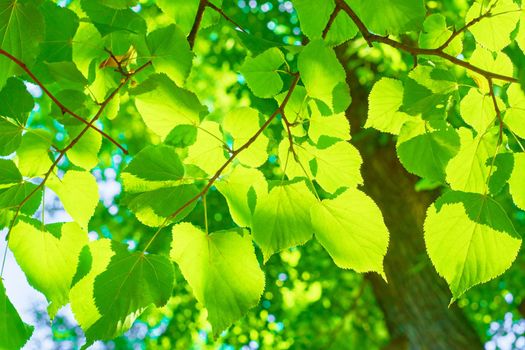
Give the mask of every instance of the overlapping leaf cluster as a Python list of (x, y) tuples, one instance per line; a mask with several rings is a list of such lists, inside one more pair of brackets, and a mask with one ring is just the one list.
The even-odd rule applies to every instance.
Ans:
[[(262, 266), (272, 255), (316, 238), (339, 267), (362, 272), (372, 271), (383, 275), (383, 260), (388, 248), (388, 232), (376, 203), (360, 190), (362, 157), (349, 141), (350, 127), (345, 112), (352, 101), (345, 71), (333, 48), (355, 38), (371, 45), (388, 45), (414, 57), (415, 67), (402, 78), (384, 77), (376, 82), (370, 94), (367, 126), (397, 136), (397, 153), (404, 167), (434, 187), (445, 186), (450, 189), (429, 208), (425, 225), (427, 251), (438, 272), (447, 280), (455, 299), (473, 285), (495, 278), (510, 266), (521, 246), (521, 238), (496, 197), (508, 191), (519, 208), (525, 209), (525, 160), (523, 147), (525, 95), (514, 76), (513, 63), (502, 50), (511, 45), (525, 46), (521, 7), (511, 0), (476, 1), (466, 15), (464, 26), (455, 27), (439, 14), (427, 15), (423, 1), (294, 0), (306, 44), (293, 47), (262, 41), (249, 35), (249, 28), (239, 28), (239, 40), (246, 46), (248, 55), (239, 70), (255, 97), (270, 100), (276, 108), (270, 113), (245, 105), (218, 116), (187, 86), (199, 29), (215, 24), (223, 13), (220, 1), (159, 1), (137, 7), (138, 1), (80, 0), (62, 8), (50, 1), (0, 1), (0, 52), (0, 213), (0, 226), (8, 228), (9, 246), (32, 286), (47, 296), (51, 318), (68, 302), (87, 337), (87, 345), (123, 334), (149, 305), (164, 306), (173, 293), (175, 262), (199, 302), (208, 310), (208, 319), (216, 336), (257, 304), (266, 284)], [(122, 205), (130, 209), (141, 223), (157, 230), (142, 250), (131, 253), (123, 243), (105, 238), (88, 241), (89, 222), (99, 201), (97, 182), (92, 172), (104, 141), (127, 152), (117, 139), (104, 132), (104, 125), (131, 108), (158, 141), (136, 153), (121, 176), (125, 195)], [(199, 227), (183, 220), (197, 206), (206, 206), (206, 195), (213, 187), (225, 198), (235, 228), (209, 233), (206, 216)], [(17, 349), (31, 334), (9, 301), (1, 285), (1, 327), (10, 337), (0, 336), (1, 348)], [(56, 193), (73, 222), (47, 225), (34, 217), (46, 188)], [(27, 92), (25, 81), (39, 85), (45, 96), (39, 103), (49, 121), (47, 128), (33, 128), (29, 116), (35, 105), (34, 97)], [(172, 241), (168, 256), (149, 252), (150, 245), (171, 226)], [(391, 37), (407, 33), (417, 33), (417, 43), (406, 44)], [(468, 40), (474, 41), (475, 49), (464, 49)], [(376, 16), (379, 7), (385, 15)], [(268, 159), (273, 152), (278, 160)]]

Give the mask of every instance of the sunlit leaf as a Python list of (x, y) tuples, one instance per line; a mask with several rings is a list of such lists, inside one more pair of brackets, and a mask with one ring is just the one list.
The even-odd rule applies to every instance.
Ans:
[(457, 192), (449, 192), (441, 197), (429, 208), (425, 225), (425, 240), (428, 253), (437, 271), (449, 284), (454, 300), (474, 285), (488, 281), (503, 273), (515, 259), (521, 244), (521, 240), (512, 223), (505, 212), (499, 204), (489, 197), (478, 194), (472, 194)]
[(245, 230), (232, 230), (215, 232), (208, 235), (196, 227), (188, 223), (182, 223), (173, 227), (173, 238), (170, 256), (179, 266), (183, 275), (190, 285), (197, 300), (208, 309), (208, 319), (212, 326), (213, 332), (215, 337), (244, 315), (251, 308), (257, 305), (265, 286), (264, 274), (260, 268), (255, 255), (252, 240)]
[(318, 202), (311, 209), (311, 219), (316, 238), (328, 252), (339, 267), (352, 269), (358, 272), (376, 271), (384, 277), (383, 266), (383, 259), (387, 251), (389, 236), (388, 231), (383, 221), (382, 215), (376, 204), (365, 194), (355, 189), (348, 189), (334, 199)]
[(0, 348), (7, 350), (16, 350), (21, 349), (31, 336), (33, 332), (33, 327), (24, 323), (20, 317), (17, 311), (7, 297), (3, 281), (0, 278)]
[[(53, 224), (46, 227), (38, 227), (40, 223), (20, 221), (12, 230), (9, 245), (18, 263), (24, 272), (30, 284), (45, 295), (50, 304), (47, 309), (52, 320), (59, 309), (69, 302), (69, 292), (77, 264), (80, 251), (88, 241), (87, 234), (75, 223)], [(40, 262), (35, 265), (35, 261)]]
[(270, 190), (268, 194), (258, 199), (252, 223), (252, 232), (254, 240), (262, 250), (265, 262), (275, 253), (294, 246), (303, 244), (311, 238), (313, 233), (309, 212), (311, 207), (317, 201), (311, 191), (306, 185), (304, 181), (288, 183), (277, 185)]

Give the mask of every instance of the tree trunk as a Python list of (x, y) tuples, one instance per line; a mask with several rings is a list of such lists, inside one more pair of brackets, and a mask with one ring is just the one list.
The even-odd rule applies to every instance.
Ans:
[[(354, 137), (352, 143), (359, 149), (364, 161), (362, 169), (364, 180), (364, 191), (375, 200), (381, 210), (390, 233), (389, 249), (385, 261), (385, 272), (389, 283), (384, 282), (376, 273), (367, 275), (379, 305), (383, 311), (386, 324), (391, 336), (392, 342), (384, 349), (397, 349), (462, 350), (483, 348), (479, 337), (457, 304), (448, 307), (451, 296), (445, 281), (437, 275), (426, 253), (423, 236), (423, 224), (427, 208), (436, 198), (438, 193), (429, 191), (419, 192), (415, 190), (416, 177), (407, 173), (398, 160), (394, 145), (391, 141), (384, 147), (377, 144), (377, 133), (369, 137)], [(351, 87), (353, 101), (347, 113), (352, 126), (352, 136), (361, 131), (361, 125), (367, 112), (368, 91), (357, 84), (355, 74), (347, 72), (348, 82)], [(346, 68), (342, 50), (338, 50), (338, 55)]]

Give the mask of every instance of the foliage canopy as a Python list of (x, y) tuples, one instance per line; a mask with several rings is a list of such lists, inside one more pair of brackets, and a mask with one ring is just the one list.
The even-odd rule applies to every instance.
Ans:
[[(366, 51), (379, 48), (392, 55), (404, 55), (414, 64), (399, 75), (379, 75), (369, 93), (366, 127), (395, 136), (397, 156), (407, 171), (421, 178), (420, 190), (442, 189), (442, 196), (429, 208), (424, 225), (426, 250), (436, 270), (448, 282), (453, 302), (474, 286), (497, 278), (514, 263), (523, 241), (512, 214), (518, 208), (525, 210), (525, 93), (519, 79), (525, 40), (525, 18), (520, 5), (512, 0), (475, 1), (467, 6), (463, 17), (450, 19), (446, 11), (426, 6), (424, 0), (293, 0), (304, 41), (288, 44), (259, 37), (230, 17), (220, 1), (202, 0), (183, 1), (91, 0), (74, 1), (62, 7), (49, 0), (0, 0), (0, 228), (8, 229), (8, 245), (31, 285), (47, 297), (50, 318), (69, 302), (89, 344), (121, 336), (148, 307), (166, 305), (184, 279), (206, 312), (215, 338), (258, 304), (265, 290), (264, 266), (269, 260), (315, 238), (339, 267), (362, 273), (373, 272), (388, 280), (382, 265), (389, 246), (389, 231), (378, 206), (362, 189), (362, 155), (350, 141), (350, 125), (345, 113), (352, 101), (348, 74), (336, 55), (342, 44), (355, 43)], [(206, 67), (198, 50), (199, 40), (215, 28), (227, 28), (247, 57), (234, 69), (250, 89), (233, 104), (218, 90), (216, 96), (203, 95)], [(119, 224), (97, 239), (88, 239), (88, 231), (104, 232), (104, 220), (94, 219), (103, 208), (94, 169), (116, 157), (125, 158), (117, 174), (124, 191), (118, 204), (140, 234), (118, 234)], [(0, 349), (19, 349), (31, 335), (31, 327), (23, 323), (0, 284)], [(47, 224), (42, 204), (49, 193), (55, 193), (72, 222)], [(213, 213), (206, 204), (214, 198), (226, 208)], [(28, 93), (29, 82), (39, 87), (43, 97)], [(208, 222), (215, 214), (227, 216), (220, 225)], [(129, 237), (136, 243), (128, 250)]]

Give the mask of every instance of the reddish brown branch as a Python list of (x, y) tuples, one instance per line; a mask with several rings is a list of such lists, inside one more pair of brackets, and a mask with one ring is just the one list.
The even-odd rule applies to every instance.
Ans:
[(195, 42), (196, 36), (201, 24), (203, 15), (207, 5), (208, 5), (208, 0), (200, 0), (196, 15), (196, 17), (194, 23), (188, 36), (188, 41), (191, 49), (193, 49)]
[(475, 18), (466, 24), (458, 30), (454, 30), (451, 36), (438, 48), (436, 49), (440, 50), (443, 50), (459, 35), (475, 24), (479, 22), (484, 18), (492, 16), (491, 15), (490, 10), (480, 16)]
[(331, 14), (326, 26), (323, 31), (322, 33), (322, 37), (323, 39), (326, 38), (327, 35), (334, 22), (337, 17), (337, 16), (341, 10), (341, 7), (336, 4), (336, 6), (334, 10)]
[(6, 57), (16, 64), (26, 72), (31, 78), (43, 91), (60, 109), (62, 113), (66, 113), (85, 124), (96, 131), (111, 142), (120, 149), (126, 154), (128, 154), (127, 150), (114, 139), (106, 133), (95, 126), (90, 124), (89, 122), (68, 108), (55, 97), (46, 87), (23, 62), (6, 51), (0, 48), (0, 54)]
[[(469, 70), (477, 73), (483, 76), (487, 79), (496, 79), (515, 83), (519, 82), (516, 78), (503, 75), (485, 70), (444, 52), (444, 46), (432, 49), (427, 49), (411, 46), (391, 39), (387, 36), (382, 36), (371, 33), (362, 21), (346, 2), (343, 0), (336, 0), (337, 6), (347, 13), (352, 20), (356, 25), (367, 43), (370, 47), (375, 42), (382, 43), (398, 49), (407, 52), (416, 57), (422, 55), (427, 55), (440, 57), (450, 62)], [(458, 36), (454, 32), (451, 36)], [(483, 18), (490, 15), (481, 15)], [(468, 28), (464, 28), (462, 31), (466, 30)]]

